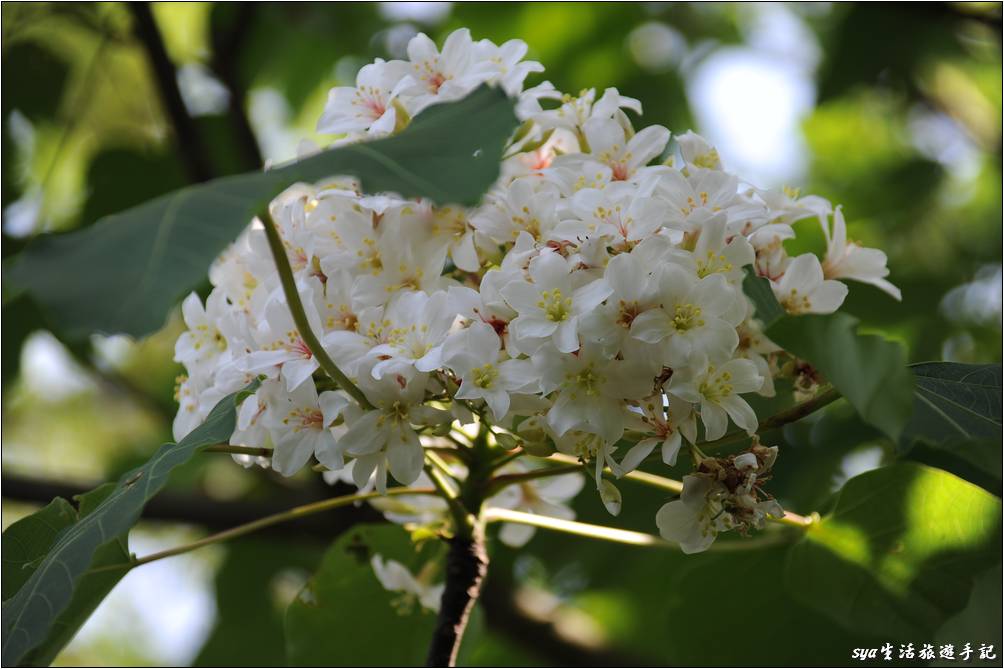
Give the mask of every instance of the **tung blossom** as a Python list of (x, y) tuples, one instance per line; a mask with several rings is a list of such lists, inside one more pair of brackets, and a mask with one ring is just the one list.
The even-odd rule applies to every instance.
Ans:
[[(510, 474), (536, 474), (522, 457), (560, 452), (584, 465), (604, 506), (615, 516), (627, 502), (615, 481), (633, 470), (696, 463), (679, 499), (669, 502), (655, 518), (661, 534), (691, 552), (705, 549), (722, 530), (751, 531), (782, 511), (764, 489), (776, 452), (758, 445), (735, 457), (707, 458), (699, 447), (728, 433), (730, 422), (751, 437), (760, 422), (746, 395), (774, 396), (789, 386), (774, 382), (795, 368), (795, 400), (814, 393), (825, 379), (770, 340), (744, 288), (750, 272), (768, 280), (780, 305), (791, 315), (833, 313), (843, 304), (850, 282), (870, 283), (898, 299), (883, 252), (848, 241), (843, 211), (824, 199), (788, 189), (762, 191), (726, 169), (727, 157), (692, 131), (676, 137), (681, 161), (667, 154), (669, 130), (638, 123), (642, 103), (611, 88), (566, 94), (546, 81), (525, 89), (526, 78), (542, 70), (519, 39), (496, 44), (460, 29), (439, 46), (423, 33), (410, 40), (404, 60), (375, 61), (360, 69), (353, 85), (332, 88), (317, 128), (341, 146), (397, 134), (429, 106), (460, 99), (486, 83), (511, 95), (521, 125), (506, 145), (496, 181), (478, 204), (464, 207), (391, 193), (363, 193), (360, 181), (335, 175), (291, 186), (268, 203), (271, 221), (248, 220), (248, 226), (210, 267), (211, 291), (204, 302), (193, 293), (181, 305), (186, 330), (176, 342), (175, 357), (186, 372), (178, 378), (175, 438), (182, 439), (200, 424), (220, 400), (258, 380), (259, 386), (238, 408), (230, 444), (266, 450), (270, 457), (234, 456), (242, 465), (262, 464), (288, 477), (309, 466), (324, 470), (325, 479), (385, 492), (391, 479), (403, 486), (429, 486), (422, 467), (435, 465), (462, 487), (484, 472), (473, 466), (486, 452)], [(504, 487), (489, 503), (570, 520), (568, 502), (585, 480), (576, 476)], [(297, 328), (265, 234), (265, 222), (275, 223), (310, 329), (343, 376), (329, 377)], [(416, 495), (377, 501), (392, 522), (442, 530), (448, 508), (443, 500)], [(386, 586), (434, 605), (426, 573), (414, 576), (396, 562), (374, 559), (373, 569)], [(826, 255), (788, 255), (786, 245), (810, 217), (820, 219), (827, 241)], [(527, 529), (507, 524), (501, 538), (514, 546), (528, 539)]]

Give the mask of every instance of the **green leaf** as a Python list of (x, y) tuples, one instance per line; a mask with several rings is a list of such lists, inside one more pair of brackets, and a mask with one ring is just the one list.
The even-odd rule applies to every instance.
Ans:
[(943, 623), (967, 604), (975, 575), (1001, 559), (1001, 501), (986, 491), (947, 472), (915, 464), (903, 463), (867, 472), (848, 481), (840, 493), (834, 512), (816, 525), (790, 551), (785, 577), (787, 588), (799, 600), (825, 613), (848, 629), (864, 632), (879, 630), (889, 638), (906, 640), (929, 639)]
[(769, 280), (763, 277), (758, 276), (751, 267), (744, 267), (745, 275), (743, 282), (743, 290), (747, 297), (753, 302), (755, 309), (755, 317), (760, 320), (764, 328), (768, 328), (780, 319), (785, 316), (785, 312), (774, 295)]
[(438, 202), (474, 206), (498, 176), (505, 141), (517, 124), (512, 101), (499, 89), (483, 86), (460, 101), (432, 106), (417, 116), (401, 134), (390, 138), (338, 147), (267, 171), (231, 176), (171, 193), (119, 214), (103, 218), (92, 226), (69, 234), (39, 238), (4, 269), (9, 292), (26, 291), (34, 297), (55, 327), (69, 338), (81, 338), (94, 332), (123, 333), (141, 336), (161, 328), (170, 307), (203, 279), (212, 261), (280, 191), (297, 182), (314, 182), (339, 175), (355, 175), (368, 193), (391, 191), (406, 197), (426, 197)]
[(900, 435), (912, 412), (913, 398), (913, 378), (906, 366), (906, 352), (900, 343), (888, 341), (877, 335), (862, 335), (857, 332), (858, 320), (849, 314), (836, 313), (827, 315), (807, 315), (781, 318), (768, 329), (767, 336), (783, 348), (810, 363), (854, 406), (863, 420), (878, 428), (895, 441)]
[[(325, 666), (334, 664), (348, 666), (416, 666), (423, 663), (437, 615), (420, 607), (413, 597), (384, 589), (372, 571), (371, 558), (378, 554), (385, 560), (395, 560), (416, 574), (439, 546), (426, 545), (420, 553), (413, 546), (406, 531), (394, 525), (359, 526), (338, 539), (327, 552), (317, 572), (288, 609), (286, 620), (287, 660), (290, 666)], [(441, 582), (441, 574), (436, 573), (436, 582)]]
[[(79, 510), (62, 498), (56, 498), (48, 506), (12, 525), (3, 535), (3, 601), (13, 596), (35, 571), (61, 532), (92, 512), (114, 488), (114, 484), (106, 484), (79, 497)], [(99, 570), (103, 567), (126, 564), (129, 559), (127, 539), (124, 535), (115, 538), (98, 548), (86, 574), (81, 578), (70, 603), (53, 624), (44, 641), (25, 657), (21, 664), (33, 666), (45, 666), (51, 663), (62, 649), (73, 637), (90, 615), (126, 573), (127, 569)]]
[(57, 497), (44, 508), (14, 523), (3, 532), (0, 544), (0, 555), (2, 555), (2, 580), (0, 584), (4, 603), (13, 596), (28, 579), (55, 540), (61, 530), (71, 525), (77, 518), (77, 512), (67, 500)]
[[(303, 536), (304, 541), (278, 541), (273, 538), (251, 536), (225, 544), (226, 556), (215, 576), (216, 618), (211, 631), (193, 664), (203, 667), (238, 666), (285, 666), (285, 643), (283, 621), (288, 605), (299, 589), (298, 576), (305, 578), (317, 565), (323, 552), (321, 544)], [(248, 620), (255, 620), (255, 632), (249, 635)]]
[[(172, 470), (188, 461), (204, 447), (228, 440), (234, 428), (236, 403), (247, 393), (246, 389), (224, 398), (215, 406), (204, 423), (178, 443), (163, 445), (147, 463), (124, 474), (105, 499), (90, 512), (68, 527), (62, 529), (29, 577), (12, 597), (3, 603), (3, 630), (2, 663), (6, 666), (13, 666), (23, 662), (30, 652), (44, 642), (60, 615), (71, 606), (89, 567), (98, 560), (107, 560), (109, 556), (102, 547), (124, 535), (138, 520), (146, 502), (164, 487)], [(85, 497), (85, 506), (95, 501)]]
[(918, 440), (937, 445), (990, 438), (999, 444), (1002, 434), (1002, 369), (1000, 365), (976, 365), (942, 362), (911, 365), (916, 381), (914, 411), (903, 432), (901, 443), (907, 445)]
[(1002, 374), (1000, 365), (975, 365), (941, 362), (911, 365), (916, 380), (913, 413), (902, 434), (899, 445), (908, 458), (946, 469), (999, 495), (1002, 487), (1001, 473), (1002, 469)]
[(895, 441), (900, 435), (911, 414), (913, 379), (906, 367), (906, 353), (902, 345), (875, 335), (862, 335), (857, 333), (858, 319), (846, 314), (788, 316), (775, 298), (768, 280), (758, 276), (747, 267), (742, 290), (755, 305), (757, 317), (764, 323), (767, 336), (787, 351), (811, 363), (855, 408), (864, 421), (878, 428)]

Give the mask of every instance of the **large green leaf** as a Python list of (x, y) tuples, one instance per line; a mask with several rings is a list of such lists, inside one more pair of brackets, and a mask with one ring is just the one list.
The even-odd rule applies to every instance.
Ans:
[[(41, 510), (14, 523), (3, 534), (2, 556), (3, 566), (3, 596), (4, 602), (14, 595), (33, 574), (61, 532), (92, 512), (112, 491), (114, 484), (106, 484), (79, 497), (79, 511), (63, 498), (57, 498)], [(87, 573), (81, 578), (68, 606), (56, 619), (43, 642), (29, 653), (21, 663), (32, 666), (42, 666), (50, 664), (60, 651), (72, 638), (97, 606), (125, 574), (127, 569), (101, 569), (113, 565), (124, 565), (129, 559), (127, 536), (116, 537), (99, 547), (95, 552)]]
[(290, 666), (417, 666), (423, 663), (436, 621), (435, 614), (420, 607), (417, 602), (400, 593), (386, 590), (377, 579), (371, 566), (371, 557), (378, 554), (385, 560), (395, 560), (415, 573), (429, 560), (431, 545), (419, 552), (412, 546), (408, 533), (397, 525), (359, 526), (338, 539), (327, 552), (317, 572), (289, 608), (286, 617), (287, 660)]
[(3, 632), (2, 661), (5, 666), (13, 666), (24, 662), (29, 653), (46, 640), (58, 618), (67, 608), (82, 584), (82, 578), (95, 560), (109, 558), (100, 548), (125, 534), (139, 518), (145, 503), (164, 487), (172, 470), (188, 461), (204, 447), (228, 440), (234, 428), (236, 404), (246, 391), (226, 396), (214, 408), (204, 423), (177, 444), (164, 444), (147, 463), (124, 474), (102, 502), (73, 524), (61, 530), (34, 570), (13, 596), (3, 602)]
[(836, 313), (825, 315), (807, 315), (781, 318), (767, 330), (767, 336), (786, 350), (811, 363), (855, 408), (865, 421), (881, 430), (895, 441), (912, 413), (913, 378), (906, 365), (906, 353), (902, 345), (877, 335), (862, 335), (857, 332), (858, 320), (849, 314)]
[(977, 365), (942, 362), (914, 364), (910, 367), (916, 378), (915, 398), (913, 415), (903, 431), (902, 442), (906, 445), (918, 439), (934, 444), (950, 444), (954, 442), (987, 439), (995, 440), (999, 445), (1002, 433), (1002, 369), (1000, 364)]
[(787, 315), (774, 296), (768, 281), (746, 268), (743, 290), (755, 306), (757, 318), (764, 323), (768, 337), (789, 352), (811, 363), (852, 404), (863, 419), (897, 441), (911, 414), (913, 379), (906, 366), (906, 351), (900, 343), (886, 340), (878, 335), (862, 335), (857, 332), (858, 320), (845, 313), (793, 316)]
[(833, 512), (808, 531), (804, 539), (791, 549), (786, 570), (786, 585), (798, 600), (819, 610), (851, 630), (865, 632), (877, 630), (889, 638), (906, 640), (929, 639), (948, 618), (963, 608), (968, 601), (975, 575), (1001, 559), (1001, 501), (986, 491), (945, 471), (910, 463), (903, 463), (862, 474), (845, 483)]
[(975, 365), (941, 362), (911, 365), (916, 380), (913, 413), (902, 434), (899, 445), (908, 458), (946, 469), (999, 495), (1002, 488), (1002, 417), (1002, 374), (1000, 365)]
[(160, 328), (171, 305), (205, 278), (210, 263), (278, 192), (297, 182), (314, 182), (338, 175), (355, 175), (367, 192), (394, 191), (406, 197), (425, 197), (441, 203), (476, 204), (498, 176), (505, 141), (517, 125), (512, 101), (499, 89), (483, 86), (460, 101), (432, 106), (416, 117), (404, 131), (394, 137), (327, 150), (310, 157), (260, 173), (236, 175), (176, 191), (119, 214), (103, 218), (94, 225), (70, 234), (40, 238), (11, 262), (4, 272), (8, 293), (27, 292), (39, 303), (54, 326), (69, 338), (79, 338), (95, 332), (121, 332), (139, 336)]

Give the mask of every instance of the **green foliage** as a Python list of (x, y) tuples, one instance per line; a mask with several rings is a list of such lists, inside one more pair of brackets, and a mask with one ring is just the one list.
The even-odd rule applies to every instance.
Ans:
[(902, 443), (906, 445), (917, 440), (944, 446), (963, 441), (987, 439), (1000, 442), (1002, 434), (1002, 371), (1000, 365), (973, 365), (939, 362), (918, 364), (910, 367), (916, 377), (915, 404), (913, 415), (903, 432)]
[(1001, 560), (1001, 501), (980, 488), (943, 471), (916, 464), (899, 464), (867, 472), (846, 482), (833, 513), (811, 528), (789, 554), (785, 580), (790, 592), (805, 605), (816, 608), (850, 630), (879, 633), (889, 638), (907, 640), (929, 639), (948, 618), (966, 605), (975, 574)]
[(764, 324), (767, 336), (787, 351), (809, 362), (853, 405), (864, 420), (878, 428), (894, 440), (898, 439), (912, 411), (912, 377), (906, 366), (906, 352), (901, 344), (888, 341), (878, 335), (862, 335), (857, 332), (858, 319), (844, 313), (817, 315), (787, 316), (775, 297), (767, 280), (756, 276), (748, 268), (743, 286), (745, 294), (753, 301), (757, 316)]
[(786, 350), (811, 363), (854, 406), (865, 421), (877, 427), (894, 440), (898, 438), (912, 410), (912, 377), (906, 367), (906, 353), (901, 344), (889, 341), (878, 335), (862, 335), (857, 332), (858, 320), (849, 314), (835, 313), (826, 315), (807, 315), (781, 319), (767, 330), (767, 335)]
[(415, 666), (423, 662), (436, 620), (435, 613), (422, 609), (413, 596), (386, 590), (377, 579), (371, 566), (372, 557), (379, 554), (385, 561), (395, 560), (414, 572), (427, 563), (437, 547), (426, 544), (421, 552), (415, 550), (405, 529), (391, 525), (378, 526), (360, 526), (339, 538), (326, 553), (316, 573), (290, 606), (286, 618), (287, 661), (292, 666), (319, 666), (329, 664), (336, 658), (339, 664), (355, 666)]
[[(164, 444), (145, 465), (124, 474), (97, 507), (60, 532), (16, 594), (3, 602), (3, 635), (2, 660), (5, 665), (12, 666), (24, 662), (30, 652), (45, 640), (63, 611), (71, 605), (75, 594), (82, 586), (82, 579), (93, 561), (106, 557), (98, 554), (101, 547), (127, 533), (139, 518), (145, 503), (164, 487), (172, 470), (209, 445), (227, 441), (234, 429), (236, 403), (245, 396), (245, 390), (223, 398), (210, 413), (205, 422), (177, 444)], [(121, 577), (125, 570), (115, 572)]]
[(913, 414), (903, 433), (899, 445), (909, 458), (946, 469), (997, 494), (1001, 495), (1002, 441), (1001, 407), (1002, 403), (1002, 377), (1000, 365), (969, 365), (953, 363), (924, 363), (911, 366), (916, 379)]
[[(57, 498), (41, 510), (13, 524), (3, 535), (3, 597), (4, 603), (17, 592), (37, 569), (62, 531), (89, 515), (112, 492), (114, 485), (109, 483), (78, 497), (79, 509), (75, 509), (64, 498)], [(44, 666), (50, 664), (102, 601), (126, 573), (126, 569), (104, 569), (113, 565), (124, 565), (129, 559), (127, 535), (123, 534), (99, 546), (95, 551), (87, 572), (79, 581), (69, 604), (56, 619), (44, 640), (25, 657), (21, 664), (32, 666)]]
[(28, 292), (42, 307), (54, 326), (69, 338), (80, 338), (95, 332), (145, 335), (161, 327), (170, 307), (205, 276), (211, 262), (281, 190), (299, 181), (314, 182), (338, 175), (357, 175), (365, 192), (396, 192), (405, 197), (425, 197), (440, 203), (475, 204), (498, 176), (505, 140), (517, 126), (512, 103), (501, 90), (483, 86), (458, 102), (435, 105), (416, 117), (404, 132), (394, 137), (331, 149), (268, 171), (227, 177), (165, 195), (121, 214), (106, 217), (93, 226), (71, 234), (40, 239), (24, 250), (5, 271), (5, 279), (18, 291)]
[[(315, 567), (321, 556), (321, 547), (308, 541), (285, 541), (251, 537), (229, 543), (225, 546), (226, 556), (217, 573), (215, 581), (217, 614), (215, 624), (193, 664), (202, 667), (235, 666), (286, 666), (283, 621), (289, 600), (297, 592), (287, 593), (288, 588), (295, 587), (295, 578), (300, 574)], [(249, 621), (254, 621), (254, 632), (249, 634)]]
[(768, 279), (758, 276), (751, 267), (745, 267), (744, 272), (743, 289), (745, 294), (752, 301), (755, 308), (755, 313), (764, 328), (768, 328), (786, 315), (785, 311), (778, 302), (772, 291), (770, 283)]

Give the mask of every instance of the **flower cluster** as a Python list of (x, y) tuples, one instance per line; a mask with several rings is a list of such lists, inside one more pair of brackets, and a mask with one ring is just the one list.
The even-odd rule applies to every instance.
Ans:
[[(272, 448), (271, 468), (290, 476), (312, 460), (364, 487), (386, 488), (388, 477), (409, 485), (422, 474), (425, 444), (480, 415), (499, 434), (515, 435), (527, 445), (547, 443), (594, 466), (597, 489), (611, 512), (620, 509), (620, 492), (603, 472), (608, 467), (618, 477), (638, 467), (657, 447), (663, 462), (674, 465), (682, 445), (725, 435), (729, 422), (753, 436), (759, 421), (744, 395), (772, 395), (782, 352), (765, 337), (741, 285), (748, 267), (769, 280), (781, 305), (792, 314), (834, 312), (846, 297), (845, 279), (869, 282), (894, 295), (883, 253), (848, 241), (842, 212), (821, 198), (755, 188), (724, 169), (717, 150), (692, 132), (676, 137), (679, 157), (670, 152), (670, 131), (657, 125), (636, 130), (630, 114), (641, 115), (641, 104), (611, 88), (565, 95), (546, 82), (524, 91), (523, 80), (542, 66), (523, 59), (528, 47), (517, 39), (499, 46), (460, 30), (449, 36), (441, 50), (424, 34), (410, 41), (407, 61), (377, 61), (361, 69), (355, 86), (332, 89), (318, 129), (343, 144), (395, 133), (429, 105), (462, 97), (483, 83), (498, 85), (515, 98), (522, 126), (510, 142), (498, 182), (475, 209), (362, 192), (348, 178), (293, 186), (273, 201), (269, 211), (281, 235), (310, 325), (326, 351), (373, 404), (362, 408), (328, 380), (292, 320), (261, 223), (256, 221), (212, 266), (213, 289), (204, 304), (194, 293), (182, 305), (187, 330), (177, 342), (176, 357), (188, 370), (179, 386), (178, 439), (199, 423), (218, 400), (259, 377), (265, 380), (241, 406), (231, 444)], [(779, 510), (755, 504), (752, 518), (735, 512), (751, 499), (755, 475), (719, 494), (721, 480), (704, 471), (688, 479), (684, 499), (661, 512), (678, 525), (684, 515), (694, 513), (706, 539), (708, 510), (724, 503), (733, 511), (714, 519), (712, 530), (756, 525), (761, 515)], [(792, 223), (812, 216), (821, 223), (829, 247), (823, 260), (810, 253), (789, 257), (783, 242), (796, 234)], [(759, 473), (769, 467), (758, 453), (756, 467), (737, 458), (732, 469)]]

